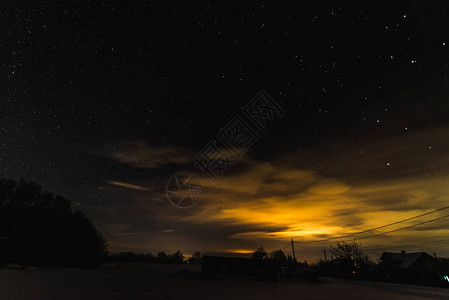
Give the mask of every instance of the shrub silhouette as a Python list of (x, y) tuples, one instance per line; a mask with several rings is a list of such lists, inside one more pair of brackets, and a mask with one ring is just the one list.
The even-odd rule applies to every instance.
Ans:
[(84, 267), (82, 268), (96, 267), (100, 265), (106, 253), (107, 242), (82, 212), (71, 209), (70, 202), (66, 199), (43, 190), (41, 186), (24, 180), (17, 181), (10, 179), (0, 178), (0, 264), (15, 263), (22, 265)]
[(151, 263), (156, 261), (156, 257), (151, 253), (137, 253), (130, 251), (127, 252), (111, 253), (110, 253), (105, 260), (106, 262), (113, 263)]

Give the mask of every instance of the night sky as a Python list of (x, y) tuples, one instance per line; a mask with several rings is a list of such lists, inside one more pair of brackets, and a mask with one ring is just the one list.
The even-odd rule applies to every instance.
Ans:
[[(109, 242), (109, 251), (173, 252), (180, 248), (186, 255), (195, 251), (244, 255), (260, 246), (270, 250), (282, 248), (293, 238), (297, 243), (297, 258), (316, 259), (336, 240), (320, 243), (313, 241), (343, 236), (416, 216), (449, 205), (449, 18), (446, 1), (345, 3), (309, 1), (289, 5), (270, 2), (228, 2), (221, 4), (198, 2), (140, 1), (133, 4), (86, 1), (67, 1), (53, 5), (46, 3), (31, 5), (9, 1), (0, 8), (0, 146), (0, 172), (6, 177), (32, 180), (72, 201), (74, 207), (85, 212)], [(418, 218), (344, 239), (358, 239), (374, 258), (384, 250), (420, 250), (449, 256), (449, 219), (445, 218), (375, 237), (363, 238), (449, 215), (448, 209)], [(201, 198), (193, 207), (180, 209), (167, 200), (166, 188), (170, 178), (178, 172), (194, 173), (201, 180)], [(217, 141), (225, 155), (233, 161), (228, 170), (215, 180), (203, 175), (193, 159), (210, 141)], [(220, 142), (219, 135), (236, 116), (244, 119), (258, 137), (239, 157)], [(264, 129), (257, 128), (242, 111), (262, 89), (283, 112), (267, 121)]]

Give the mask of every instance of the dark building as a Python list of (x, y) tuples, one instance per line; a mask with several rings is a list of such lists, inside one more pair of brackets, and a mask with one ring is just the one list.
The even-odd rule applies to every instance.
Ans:
[(448, 274), (445, 273), (446, 269), (444, 264), (438, 259), (424, 252), (408, 253), (403, 251), (399, 253), (384, 252), (381, 257), (381, 266), (387, 280), (398, 282), (418, 284), (435, 285), (441, 286), (448, 285), (448, 282), (444, 279)]
[(208, 277), (259, 277), (268, 280), (277, 281), (278, 268), (274, 261), (266, 260), (260, 260), (244, 258), (209, 256), (204, 255), (202, 259), (202, 272), (203, 276)]

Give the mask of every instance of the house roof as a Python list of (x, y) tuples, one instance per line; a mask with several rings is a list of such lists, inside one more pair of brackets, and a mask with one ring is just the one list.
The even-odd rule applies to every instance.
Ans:
[(400, 261), (400, 267), (403, 268), (407, 268), (413, 264), (417, 259), (423, 256), (428, 254), (424, 252), (408, 253), (398, 253), (384, 252), (382, 255), (381, 260), (385, 256), (389, 257), (390, 259)]

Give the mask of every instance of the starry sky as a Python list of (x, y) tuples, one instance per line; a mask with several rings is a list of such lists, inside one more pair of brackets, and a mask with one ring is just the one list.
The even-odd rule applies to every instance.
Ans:
[[(74, 207), (85, 212), (109, 242), (109, 251), (171, 252), (181, 248), (187, 255), (195, 251), (244, 255), (262, 245), (269, 250), (283, 248), (293, 237), (299, 259), (317, 259), (335, 240), (323, 242), (318, 241), (351, 234), (420, 215), (449, 205), (449, 91), (448, 87), (449, 47), (448, 5), (443, 1), (410, 2), (392, 1), (351, 2), (309, 1), (293, 4), (258, 1), (217, 3), (169, 1), (142, 1), (121, 3), (85, 1), (65, 1), (61, 3), (22, 4), (8, 0), (0, 10), (0, 147), (0, 172), (6, 177), (32, 180), (71, 200)], [(258, 137), (242, 155), (237, 156), (225, 147), (221, 150), (234, 161), (216, 181), (202, 174), (192, 159), (211, 141), (216, 140), (234, 117), (245, 115), (241, 112), (262, 89), (283, 110), (283, 114), (267, 122), (263, 131), (255, 129)], [(449, 214), (446, 209), (413, 220), (350, 237), (359, 239), (367, 251), (375, 257), (385, 250), (427, 251), (449, 256), (449, 219), (432, 220)], [(167, 199), (167, 182), (177, 171), (197, 174), (202, 188), (200, 200), (191, 208), (179, 209)], [(362, 238), (427, 221), (431, 222), (376, 237)]]

